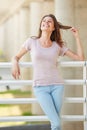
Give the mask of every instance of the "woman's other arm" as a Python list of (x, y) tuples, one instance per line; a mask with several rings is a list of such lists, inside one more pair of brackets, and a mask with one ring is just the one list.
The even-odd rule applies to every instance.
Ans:
[(75, 36), (77, 47), (77, 53), (75, 53), (70, 50), (69, 50), (64, 54), (71, 58), (75, 60), (78, 60), (83, 61), (84, 60), (84, 56), (83, 49), (79, 36), (78, 30), (75, 28), (73, 27), (70, 29), (74, 36)]
[(18, 63), (22, 56), (27, 53), (28, 49), (27, 51), (23, 46), (19, 51), (12, 59), (12, 75), (15, 79), (19, 79), (20, 74), (20, 70), (19, 63)]

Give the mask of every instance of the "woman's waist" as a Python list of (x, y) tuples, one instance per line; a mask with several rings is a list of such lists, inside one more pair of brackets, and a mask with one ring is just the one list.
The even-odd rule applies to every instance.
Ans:
[(47, 75), (37, 75), (39, 74), (35, 75), (34, 74), (33, 79), (34, 81), (38, 81), (43, 82), (44, 81), (48, 82), (55, 81), (61, 81), (63, 79), (60, 75), (56, 74), (52, 75), (54, 74), (49, 75), (45, 74)]
[(47, 85), (60, 84), (64, 84), (64, 83), (63, 79), (54, 79), (56, 80), (52, 79), (50, 80), (48, 79), (40, 79), (36, 80), (33, 80), (33, 86), (40, 86)]

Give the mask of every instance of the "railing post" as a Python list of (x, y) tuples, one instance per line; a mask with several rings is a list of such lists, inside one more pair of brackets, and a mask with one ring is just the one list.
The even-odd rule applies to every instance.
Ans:
[(85, 117), (84, 126), (84, 130), (87, 130), (87, 119), (86, 121), (87, 109), (86, 99), (87, 95), (86, 84), (86, 62), (85, 60), (83, 67), (83, 78), (84, 82), (83, 87), (83, 96), (85, 99), (85, 101), (83, 105), (83, 114)]

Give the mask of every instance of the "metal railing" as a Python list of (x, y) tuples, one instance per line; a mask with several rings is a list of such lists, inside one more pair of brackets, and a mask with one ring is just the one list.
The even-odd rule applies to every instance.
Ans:
[[(62, 115), (63, 122), (64, 121), (83, 121), (84, 123), (84, 130), (87, 130), (87, 87), (86, 89), (87, 81), (87, 75), (86, 77), (87, 70), (86, 72), (87, 66), (87, 61), (73, 61), (69, 62), (60, 62), (59, 64), (63, 67), (82, 67), (83, 69), (83, 79), (71, 79), (65, 80), (65, 84), (70, 85), (82, 85), (83, 89), (83, 97), (69, 97), (64, 99), (65, 103), (67, 102), (68, 103), (82, 103), (83, 105), (83, 115)], [(19, 121), (32, 121), (30, 122), (37, 121), (48, 121), (48, 118), (45, 116), (11, 116), (7, 117), (0, 117), (0, 122)], [(10, 99), (0, 99), (0, 104), (23, 104), (36, 103), (37, 101), (37, 99), (35, 98), (14, 98)], [(0, 85), (32, 85), (32, 80), (0, 80)], [(11, 63), (7, 63), (4, 62), (0, 63), (0, 68), (11, 68)], [(32, 65), (32, 63), (30, 62), (23, 62), (18, 64), (20, 64), (20, 67), (31, 67)]]

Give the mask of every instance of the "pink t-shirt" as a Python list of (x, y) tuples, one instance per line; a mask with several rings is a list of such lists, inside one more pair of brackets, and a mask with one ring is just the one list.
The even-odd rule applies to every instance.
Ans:
[(48, 85), (63, 84), (64, 82), (62, 78), (59, 73), (57, 65), (58, 57), (59, 56), (63, 56), (64, 54), (68, 49), (66, 46), (64, 46), (61, 48), (54, 40), (52, 46), (47, 48), (42, 47), (41, 44), (40, 44), (38, 39), (28, 38), (24, 43), (22, 46), (23, 47), (25, 47), (27, 51), (28, 50), (30, 52), (33, 65), (34, 70), (33, 71), (33, 86), (44, 86)]

